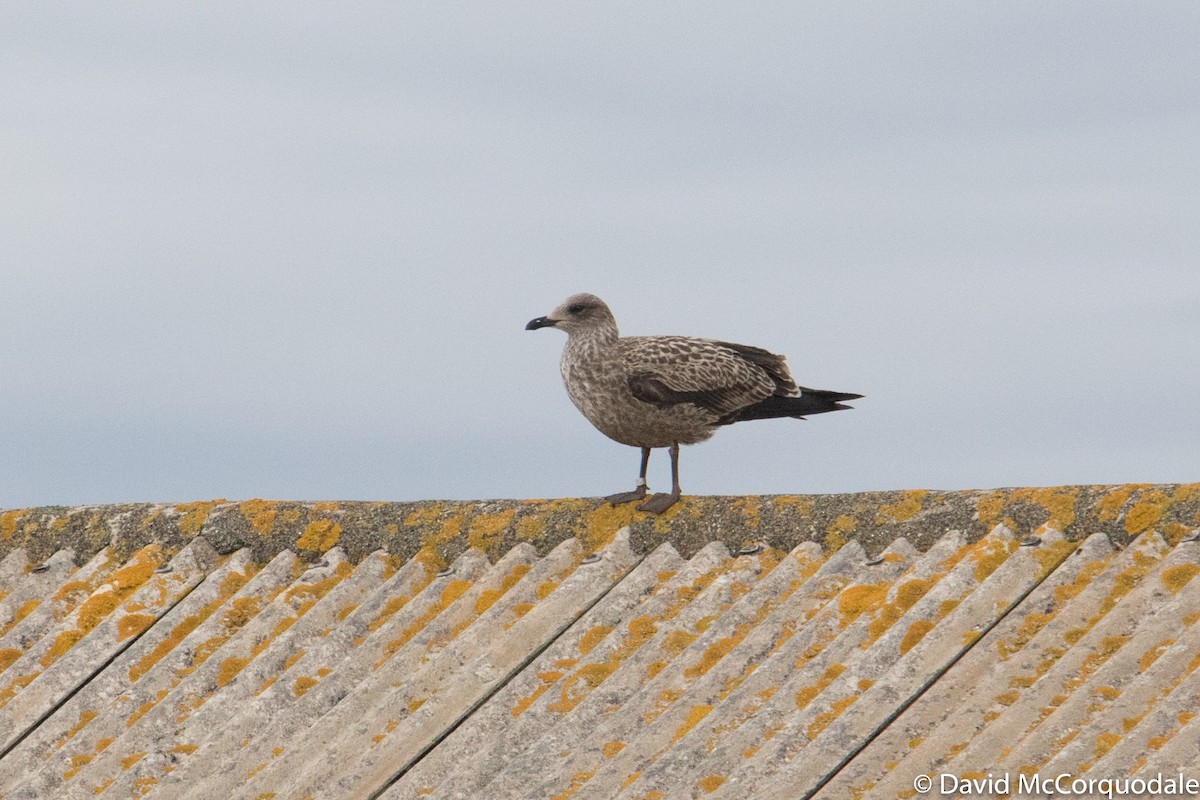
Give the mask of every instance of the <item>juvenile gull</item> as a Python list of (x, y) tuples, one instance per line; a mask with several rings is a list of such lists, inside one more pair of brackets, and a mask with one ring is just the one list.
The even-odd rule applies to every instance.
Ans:
[(680, 499), (678, 468), (679, 445), (708, 440), (718, 427), (746, 420), (804, 416), (851, 408), (840, 403), (863, 395), (811, 389), (796, 385), (783, 357), (755, 347), (708, 339), (679, 336), (620, 337), (615, 319), (605, 303), (592, 294), (575, 294), (548, 315), (530, 320), (527, 331), (552, 326), (567, 331), (568, 337), (559, 366), (568, 395), (582, 414), (602, 433), (620, 443), (641, 448), (641, 467), (635, 490), (606, 497), (613, 505), (643, 499), (647, 493), (646, 474), (651, 448), (669, 448), (673, 483), (671, 492), (656, 494), (637, 508), (660, 514)]

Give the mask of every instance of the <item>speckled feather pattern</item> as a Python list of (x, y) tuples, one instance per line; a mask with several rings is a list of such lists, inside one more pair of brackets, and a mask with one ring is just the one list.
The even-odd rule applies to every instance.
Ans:
[[(560, 363), (564, 384), (573, 403), (598, 430), (618, 442), (637, 447), (667, 447), (673, 443), (690, 444), (710, 439), (724, 415), (776, 394), (793, 396), (798, 392), (782, 358), (762, 350), (707, 339), (678, 336), (644, 336), (620, 338), (614, 321), (606, 307), (604, 316), (591, 325), (571, 332)], [(637, 397), (630, 385), (641, 380), (673, 392), (696, 395), (696, 402), (654, 403)], [(759, 364), (742, 354), (751, 351)]]

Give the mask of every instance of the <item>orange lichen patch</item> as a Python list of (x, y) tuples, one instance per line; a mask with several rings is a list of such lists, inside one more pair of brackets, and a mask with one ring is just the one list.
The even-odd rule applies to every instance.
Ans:
[(895, 623), (935, 585), (940, 576), (934, 576), (924, 579), (912, 579), (896, 587), (895, 600), (883, 604), (877, 615), (868, 626), (868, 641), (864, 643), (864, 647), (881, 637)]
[(86, 635), (85, 631), (78, 629), (71, 629), (60, 633), (55, 639), (51, 647), (43, 656), (40, 663), (43, 668), (47, 668), (67, 652), (81, 639)]
[(809, 726), (807, 730), (807, 735), (810, 740), (815, 739), (847, 709), (857, 701), (858, 695), (850, 695), (833, 703), (828, 711), (819, 714)]
[(228, 502), (223, 499), (209, 501), (203, 501), (176, 505), (173, 510), (183, 515), (179, 522), (179, 530), (188, 537), (198, 534), (211, 511), (218, 505)]
[(95, 757), (95, 753), (89, 753), (85, 754), (77, 754), (71, 756), (71, 767), (62, 774), (63, 779), (67, 781), (71, 780), (82, 768), (92, 761)]
[(60, 749), (85, 727), (92, 722), (95, 718), (99, 716), (99, 712), (95, 711), (85, 711), (80, 714), (79, 721), (71, 728), (67, 731), (61, 739), (56, 742), (55, 749)]
[(1139, 663), (1139, 672), (1146, 672), (1159, 657), (1170, 647), (1175, 644), (1175, 639), (1166, 639), (1161, 641), (1147, 651), (1143, 656)]
[(1011, 706), (1019, 699), (1020, 693), (1014, 689), (995, 696), (995, 701), (1000, 704), (1006, 706)]
[(621, 752), (626, 746), (624, 742), (617, 740), (612, 740), (605, 743), (603, 747), (603, 753), (605, 757), (610, 759), (613, 758)]
[[(657, 633), (656, 619), (642, 614), (629, 621), (624, 639), (610, 653), (606, 661), (599, 664), (589, 664), (582, 667), (562, 682), (559, 700), (548, 706), (549, 710), (558, 713), (565, 713), (571, 710), (620, 666), (624, 659), (640, 648)], [(514, 716), (525, 710), (542, 691), (538, 690), (534, 697), (521, 701), (514, 710)], [(562, 669), (570, 669), (575, 664), (559, 662)]]
[(713, 710), (713, 706), (709, 705), (696, 705), (691, 708), (685, 721), (676, 730), (672, 740), (673, 743), (677, 743), (685, 736), (709, 714)]
[(148, 751), (142, 751), (140, 752), (133, 753), (121, 760), (121, 768), (126, 771), (130, 769), (143, 758), (144, 758)]
[(1176, 565), (1164, 570), (1160, 577), (1165, 588), (1173, 594), (1178, 594), (1196, 574), (1200, 572), (1200, 565), (1193, 563)]
[(1105, 685), (1107, 686), (1098, 686), (1093, 691), (1094, 695), (1104, 700), (1109, 701), (1115, 700), (1121, 695), (1121, 691), (1115, 687)]
[(596, 625), (588, 630), (580, 639), (579, 648), (580, 653), (586, 655), (597, 645), (612, 632), (613, 628), (605, 625)]
[(881, 505), (876, 516), (876, 523), (881, 525), (886, 524), (904, 522), (916, 516), (922, 510), (922, 502), (928, 494), (928, 490), (912, 490), (905, 492), (905, 498), (893, 504)]
[(297, 678), (293, 685), (293, 693), (297, 696), (302, 696), (319, 682), (311, 676), (302, 676)]
[(21, 604), (17, 609), (10, 623), (0, 628), (0, 636), (4, 635), (40, 606), (41, 602), (40, 598), (33, 598)]
[(581, 771), (574, 774), (570, 785), (565, 791), (554, 796), (551, 800), (567, 800), (576, 794), (583, 785), (593, 777), (595, 770), (590, 771)]
[(515, 532), (515, 536), (518, 540), (525, 541), (536, 539), (544, 532), (544, 522), (542, 518), (535, 514), (525, 514), (517, 518)]
[(523, 713), (555, 683), (563, 677), (564, 673), (560, 671), (545, 671), (537, 674), (538, 678), (542, 681), (534, 691), (529, 695), (520, 699), (512, 709), (510, 713), (514, 718), (519, 716)]
[(249, 580), (253, 570), (247, 569), (246, 573), (232, 572), (222, 581), (218, 597), (201, 609), (183, 620), (160, 642), (135, 665), (129, 669), (129, 680), (135, 683), (159, 661), (219, 608)]
[(233, 657), (229, 657), (222, 661), (218, 674), (215, 680), (217, 686), (222, 687), (229, 684), (244, 667), (250, 662), (251, 658)]
[(239, 510), (247, 520), (253, 530), (262, 537), (267, 537), (272, 533), (277, 513), (278, 502), (253, 499), (239, 503)]
[(846, 515), (840, 515), (827, 527), (824, 541), (825, 549), (831, 553), (841, 549), (848, 540), (848, 535), (857, 529), (859, 523), (856, 518)]
[(486, 589), (478, 595), (475, 606), (475, 612), (477, 616), (482, 615), (524, 577), (530, 571), (530, 564), (518, 564), (503, 579), (499, 587)]
[(777, 508), (788, 508), (793, 509), (802, 516), (810, 516), (815, 505), (815, 501), (811, 497), (799, 495), (779, 495), (771, 498), (772, 504)]
[(697, 784), (698, 788), (705, 793), (712, 793), (725, 783), (727, 777), (720, 775), (707, 775), (699, 780)]
[(696, 635), (684, 630), (677, 629), (670, 632), (665, 636), (662, 645), (662, 649), (669, 658), (673, 658), (681, 653), (695, 641), (698, 637)]
[(1106, 493), (1097, 504), (1098, 515), (1101, 522), (1110, 522), (1116, 520), (1120, 515), (1129, 498), (1136, 487), (1132, 485), (1125, 485), (1116, 488)]
[(61, 586), (54, 594), (51, 599), (56, 602), (60, 602), (69, 600), (71, 595), (79, 593), (90, 594), (92, 590), (91, 583), (84, 581), (68, 581)]
[(127, 614), (118, 621), (118, 642), (139, 634), (151, 626), (157, 619), (154, 615), (146, 614)]
[(389, 719), (387, 724), (383, 733), (377, 734), (372, 737), (372, 741), (376, 745), (381, 743), (388, 737), (386, 736), (396, 730), (399, 724), (398, 720), (393, 719)]
[(354, 567), (350, 562), (342, 561), (337, 564), (332, 574), (322, 580), (298, 584), (287, 590), (283, 597), (287, 600), (291, 601), (300, 616), (306, 613), (315, 603), (326, 595), (333, 588), (353, 573)]
[(689, 679), (694, 679), (705, 674), (740, 643), (748, 631), (736, 635), (723, 638), (709, 645), (699, 659), (693, 664), (684, 670), (684, 676)]
[(921, 641), (928, 632), (934, 628), (935, 624), (933, 621), (920, 619), (913, 622), (905, 634), (899, 646), (901, 655), (905, 654)]
[(381, 609), (379, 615), (368, 624), (368, 630), (372, 632), (376, 631), (409, 602), (412, 598), (408, 595), (395, 595), (388, 599), (388, 600)]
[(992, 492), (980, 498), (977, 503), (977, 514), (980, 521), (986, 527), (993, 527), (999, 519), (1005, 502), (1005, 494), (1000, 492)]
[(1048, 488), (1023, 488), (1014, 490), (1009, 494), (1012, 502), (1022, 502), (1042, 507), (1049, 513), (1045, 524), (1059, 531), (1066, 531), (1076, 518), (1077, 487), (1050, 487)]
[(841, 627), (845, 628), (854, 620), (863, 613), (874, 610), (884, 603), (887, 597), (888, 588), (886, 584), (863, 584), (850, 587), (843, 591), (838, 598), (838, 606), (841, 616)]
[(432, 605), (417, 619), (401, 632), (399, 636), (386, 644), (382, 656), (373, 666), (378, 669), (429, 623), (466, 593), (473, 585), (470, 581), (462, 580), (455, 580), (448, 583), (441, 592), (438, 603)]
[(309, 523), (305, 530), (295, 543), (298, 548), (319, 552), (324, 552), (331, 548), (339, 541), (342, 528), (340, 524), (328, 519), (320, 519)]
[(1127, 643), (1131, 637), (1126, 635), (1106, 637), (1096, 646), (1095, 650), (1088, 655), (1081, 664), (1076, 675), (1064, 683), (1064, 689), (1073, 690), (1081, 685), (1101, 666)]
[(0, 538), (7, 540), (11, 540), (16, 533), (20, 521), (29, 513), (28, 510), (23, 509), (21, 510), (13, 510), (0, 514)]
[(61, 632), (41, 660), (42, 667), (48, 667), (111, 614), (127, 597), (149, 580), (160, 562), (160, 548), (156, 545), (150, 545), (139, 551), (128, 565), (111, 574), (104, 588), (93, 593), (76, 611), (76, 629)]
[[(626, 504), (618, 506), (612, 506), (606, 503), (602, 504), (583, 515), (582, 525), (576, 526), (576, 535), (583, 547), (584, 552), (592, 552), (599, 551), (612, 540), (617, 531), (631, 523), (635, 512), (635, 504)], [(674, 511), (686, 503), (677, 503)]]
[(22, 656), (24, 652), (20, 649), (14, 648), (5, 648), (0, 650), (0, 672), (4, 671)]
[(169, 694), (169, 690), (165, 689), (160, 689), (154, 698), (144, 703), (135, 710), (126, 721), (126, 727), (131, 727), (140, 719), (157, 705), (164, 698)]
[(1109, 732), (1099, 734), (1096, 739), (1094, 745), (1094, 754), (1096, 758), (1101, 758), (1121, 741), (1121, 736), (1115, 733)]
[(822, 675), (815, 684), (803, 688), (796, 694), (795, 701), (798, 709), (803, 709), (822, 692), (839, 676), (845, 671), (844, 665), (836, 664), (829, 667)]
[(478, 515), (471, 519), (468, 528), (468, 542), (469, 546), (488, 552), (500, 544), (501, 535), (509, 528), (515, 515), (515, 510), (511, 508), (498, 513)]
[(559, 585), (557, 581), (551, 580), (547, 580), (538, 585), (536, 592), (539, 600), (543, 600), (551, 594)]
[(982, 582), (1003, 563), (1017, 546), (1017, 542), (1011, 539), (1000, 537), (990, 537), (981, 540), (971, 547), (968, 556), (977, 564), (974, 575), (976, 582)]
[(647, 725), (651, 724), (685, 694), (681, 689), (668, 689), (660, 692), (654, 709), (643, 716), (643, 723)]
[(1158, 523), (1172, 500), (1162, 491), (1155, 490), (1145, 493), (1126, 515), (1124, 525), (1125, 531), (1131, 535), (1137, 535), (1150, 529)]
[(1033, 555), (1038, 562), (1040, 568), (1037, 577), (1040, 579), (1054, 571), (1077, 547), (1077, 543), (1062, 539), (1055, 542), (1034, 548)]

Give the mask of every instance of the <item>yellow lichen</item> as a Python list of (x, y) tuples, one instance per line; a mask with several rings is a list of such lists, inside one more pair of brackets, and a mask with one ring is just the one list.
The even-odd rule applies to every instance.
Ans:
[(515, 509), (508, 509), (498, 513), (480, 515), (471, 519), (468, 529), (468, 545), (484, 551), (489, 551), (499, 543), (500, 536), (510, 525), (515, 515)]
[(215, 507), (228, 501), (222, 499), (210, 501), (204, 501), (182, 504), (175, 506), (175, 511), (183, 515), (179, 522), (179, 530), (186, 536), (194, 536), (199, 533), (208, 516)]
[(626, 746), (624, 742), (617, 740), (612, 740), (607, 742), (606, 742), (603, 748), (603, 753), (605, 757), (610, 759), (613, 758), (621, 752)]
[(1200, 572), (1200, 565), (1193, 563), (1187, 563), (1168, 568), (1163, 571), (1160, 578), (1165, 588), (1173, 594), (1178, 594), (1196, 574)]
[(118, 633), (118, 642), (139, 634), (148, 628), (155, 622), (156, 618), (154, 615), (146, 614), (127, 614), (119, 620), (117, 625)]
[(278, 511), (278, 503), (273, 501), (267, 501), (259, 499), (254, 499), (240, 502), (239, 509), (254, 531), (263, 538), (269, 536), (273, 531), (275, 521)]
[(243, 668), (248, 664), (251, 659), (238, 657), (229, 657), (222, 661), (218, 674), (215, 680), (216, 685), (220, 687), (224, 686), (230, 683)]
[(841, 622), (842, 627), (846, 627), (855, 619), (863, 613), (877, 609), (887, 598), (887, 586), (883, 584), (863, 584), (850, 587), (843, 591), (838, 598), (838, 607), (842, 617)]
[(904, 636), (899, 646), (901, 655), (905, 654), (915, 646), (928, 632), (934, 628), (935, 623), (928, 620), (918, 619), (913, 622)]
[(852, 695), (834, 702), (828, 711), (819, 714), (809, 726), (807, 730), (807, 735), (810, 740), (816, 739), (828, 726), (850, 706), (858, 700), (858, 695)]
[(672, 742), (677, 743), (712, 711), (713, 706), (701, 704), (694, 706), (690, 709), (686, 720), (676, 730)]
[(882, 505), (879, 509), (876, 516), (876, 523), (881, 525), (891, 523), (900, 523), (915, 517), (922, 509), (922, 502), (928, 494), (928, 490), (907, 490), (903, 499), (895, 503)]
[(579, 651), (585, 655), (591, 652), (592, 649), (611, 633), (613, 629), (609, 626), (603, 625), (592, 626), (581, 638), (579, 645)]
[(697, 785), (704, 793), (712, 793), (722, 786), (726, 780), (725, 776), (712, 774), (705, 776), (699, 780)]
[(1126, 515), (1124, 525), (1125, 531), (1131, 535), (1137, 535), (1148, 530), (1159, 522), (1163, 514), (1172, 501), (1164, 492), (1156, 490), (1145, 493)]
[(339, 540), (342, 529), (341, 525), (329, 519), (320, 519), (310, 523), (295, 543), (298, 548), (319, 552), (325, 552), (335, 545)]

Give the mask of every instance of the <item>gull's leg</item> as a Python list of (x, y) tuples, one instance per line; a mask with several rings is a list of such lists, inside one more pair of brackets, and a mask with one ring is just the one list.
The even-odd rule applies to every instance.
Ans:
[(662, 513), (676, 503), (680, 498), (681, 494), (678, 465), (679, 455), (679, 445), (676, 443), (671, 445), (669, 450), (671, 459), (672, 483), (672, 491), (668, 494), (661, 493), (654, 495), (644, 503), (638, 506), (638, 510), (654, 513)]
[(645, 497), (647, 490), (646, 476), (651, 449), (644, 446), (641, 450), (641, 464), (640, 473), (636, 489), (632, 491), (611, 495), (605, 498), (606, 501), (613, 505), (639, 500)]

